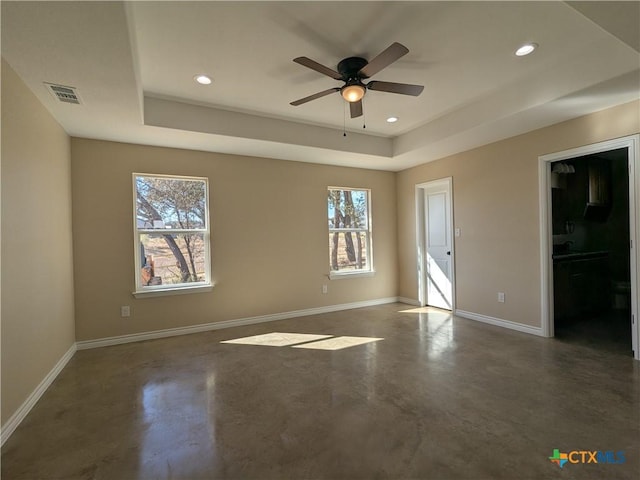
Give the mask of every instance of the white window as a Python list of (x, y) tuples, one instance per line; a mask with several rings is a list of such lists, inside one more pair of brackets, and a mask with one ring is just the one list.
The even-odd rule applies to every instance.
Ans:
[(346, 274), (367, 273), (373, 272), (372, 263), (370, 208), (370, 190), (335, 187), (329, 187), (328, 196), (329, 255), (330, 277)]
[(208, 209), (208, 182), (206, 178), (139, 174), (134, 174), (134, 212), (136, 293), (167, 293), (209, 287), (210, 281), (209, 216)]

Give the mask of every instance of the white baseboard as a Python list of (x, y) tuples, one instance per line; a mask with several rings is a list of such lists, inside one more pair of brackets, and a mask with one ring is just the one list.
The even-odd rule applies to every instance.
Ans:
[(418, 307), (422, 306), (419, 300), (405, 297), (398, 297), (398, 302)]
[(474, 320), (493, 325), (518, 331), (538, 336), (544, 336), (543, 332), (541, 327), (534, 327), (507, 320), (496, 318), (462, 310), (456, 309), (454, 313), (457, 316), (468, 319)]
[(93, 340), (80, 341), (76, 343), (78, 350), (82, 350), (162, 338), (196, 333), (214, 330), (261, 323), (319, 314), (398, 302), (399, 297), (388, 297), (379, 299), (321, 307), (250, 317), (190, 326), (159, 330), (119, 336), (110, 337)]
[(18, 409), (14, 413), (1, 428), (0, 435), (0, 446), (4, 444), (27, 415), (73, 356), (76, 351), (76, 344), (74, 343), (64, 355), (59, 360), (56, 364)]

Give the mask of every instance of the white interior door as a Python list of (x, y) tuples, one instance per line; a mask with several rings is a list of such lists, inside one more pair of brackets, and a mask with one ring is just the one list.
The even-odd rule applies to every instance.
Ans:
[(424, 200), (425, 230), (424, 235), (425, 251), (423, 272), (425, 272), (426, 300), (427, 305), (450, 310), (453, 309), (452, 299), (453, 295), (452, 282), (453, 271), (452, 264), (451, 211), (451, 185), (449, 181), (428, 183), (423, 190), (424, 194)]

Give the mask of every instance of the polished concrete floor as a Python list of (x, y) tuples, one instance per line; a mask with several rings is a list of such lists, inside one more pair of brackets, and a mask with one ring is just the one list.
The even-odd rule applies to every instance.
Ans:
[[(640, 468), (640, 364), (628, 356), (529, 335), (402, 304), (392, 304), (78, 352), (2, 449), (2, 479), (420, 479), (637, 479)], [(561, 468), (549, 460), (555, 448), (564, 454), (575, 450), (624, 452), (624, 464), (567, 463)], [(332, 349), (294, 347), (328, 339)], [(275, 333), (249, 343), (220, 342)], [(341, 336), (361, 339), (351, 344)], [(298, 337), (294, 334), (318, 335), (323, 337)]]

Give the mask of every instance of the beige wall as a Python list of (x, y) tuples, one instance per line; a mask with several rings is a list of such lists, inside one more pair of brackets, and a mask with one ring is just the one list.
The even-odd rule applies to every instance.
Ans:
[[(394, 173), (146, 146), (72, 138), (72, 167), (76, 316), (76, 334), (79, 341), (347, 303), (397, 296), (396, 194)], [(134, 289), (132, 172), (185, 175), (209, 177), (210, 187), (212, 258), (212, 278), (216, 285), (212, 292), (164, 297), (134, 299), (131, 293)], [(328, 281), (327, 186), (363, 187), (372, 189), (374, 277)], [(131, 318), (120, 318), (120, 305), (131, 305)], [(322, 295), (322, 284), (328, 284), (328, 295)]]
[[(538, 173), (538, 156), (640, 132), (639, 102), (634, 102), (468, 151), (400, 172), (397, 176), (398, 208), (399, 296), (417, 300), (415, 225), (415, 184), (446, 177), (453, 177), (454, 226), (461, 229), (461, 236), (455, 239), (456, 308), (473, 313), (539, 327), (541, 320)], [(506, 293), (506, 303), (497, 303), (498, 291)]]
[(1, 368), (2, 402), (1, 419), (3, 426), (74, 343), (74, 312), (72, 262), (70, 162), (70, 141), (67, 135), (3, 59), (2, 66), (2, 113), (1, 184), (2, 266), (1, 270), (2, 292)]

